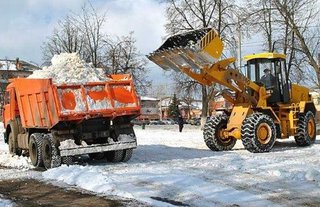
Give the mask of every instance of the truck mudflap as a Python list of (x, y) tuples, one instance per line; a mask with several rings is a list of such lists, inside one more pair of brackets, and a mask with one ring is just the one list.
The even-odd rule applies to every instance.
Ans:
[(137, 143), (136, 141), (132, 141), (130, 142), (117, 142), (110, 144), (97, 144), (93, 145), (83, 146), (76, 148), (68, 148), (60, 149), (60, 155), (61, 157), (68, 156), (72, 156), (84, 154), (96, 153), (110, 151), (120, 150), (136, 148), (137, 147)]

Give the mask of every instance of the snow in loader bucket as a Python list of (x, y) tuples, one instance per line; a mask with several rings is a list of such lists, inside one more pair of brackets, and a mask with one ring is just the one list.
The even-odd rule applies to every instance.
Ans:
[(168, 38), (159, 49), (147, 56), (150, 60), (154, 62), (158, 65), (165, 70), (173, 69), (179, 72), (181, 68), (188, 68), (197, 69), (201, 70), (202, 67), (215, 63), (221, 56), (223, 48), (223, 44), (217, 33), (214, 29), (210, 28), (205, 28), (203, 29), (195, 30), (180, 34), (175, 35)]

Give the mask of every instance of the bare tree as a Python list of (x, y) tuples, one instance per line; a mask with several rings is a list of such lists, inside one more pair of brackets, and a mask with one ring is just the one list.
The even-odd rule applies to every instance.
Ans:
[(101, 51), (102, 51), (104, 35), (101, 30), (106, 19), (104, 14), (102, 15), (98, 14), (91, 4), (85, 4), (82, 8), (81, 13), (77, 14), (71, 14), (59, 21), (57, 26), (55, 27), (52, 35), (48, 37), (47, 41), (43, 43), (42, 49), (43, 53), (43, 57), (46, 62), (50, 61), (53, 55), (58, 54), (65, 52), (69, 53), (74, 52), (79, 53), (81, 57), (88, 62), (92, 62), (95, 67), (98, 67), (101, 62)]
[[(167, 4), (168, 4), (166, 13), (167, 15), (167, 20), (166, 29), (169, 34), (177, 34), (175, 33), (196, 29), (210, 27), (214, 27), (217, 31), (219, 35), (227, 44), (234, 45), (234, 31), (235, 23), (233, 17), (233, 12), (234, 6), (233, 1), (211, 0), (167, 0)], [(209, 93), (208, 89), (205, 85), (201, 85), (202, 101), (202, 114), (203, 120), (207, 116), (208, 112)], [(199, 83), (187, 79), (183, 76), (179, 76), (175, 74), (174, 76), (177, 83), (180, 88), (199, 88)], [(178, 80), (179, 77), (182, 80)]]
[(104, 35), (101, 30), (106, 19), (105, 14), (98, 14), (94, 8), (90, 3), (89, 5), (85, 4), (82, 8), (82, 12), (78, 15), (75, 17), (75, 21), (79, 24), (77, 24), (79, 29), (83, 35), (84, 36), (85, 44), (84, 43), (85, 50), (87, 54), (87, 59), (88, 63), (90, 61), (96, 67), (100, 66), (102, 57), (100, 56), (102, 47), (103, 47), (103, 43)]
[(54, 29), (53, 33), (42, 46), (43, 58), (46, 63), (49, 63), (51, 59), (55, 54), (59, 54), (65, 52), (69, 53), (76, 52), (80, 54), (83, 58), (83, 52), (84, 40), (83, 35), (80, 31), (74, 18), (70, 16), (66, 16), (66, 17), (59, 21), (57, 25)]
[(300, 54), (306, 58), (309, 64), (313, 69), (317, 77), (316, 84), (320, 89), (320, 69), (318, 64), (316, 60), (317, 53), (319, 49), (319, 37), (317, 32), (314, 28), (320, 26), (318, 22), (319, 18), (319, 10), (317, 5), (319, 1), (315, 0), (272, 0), (275, 7), (279, 12), (285, 21), (287, 25), (292, 31), (298, 42), (298, 44), (293, 48), (296, 50), (296, 54)]
[(132, 75), (137, 89), (142, 94), (146, 93), (151, 84), (151, 83), (148, 79), (147, 75), (148, 71), (146, 67), (147, 61), (144, 57), (140, 54), (135, 45), (136, 40), (133, 37), (132, 31), (128, 36), (124, 36), (120, 38), (119, 37), (115, 40), (108, 39), (104, 40), (105, 48), (105, 53), (104, 64), (106, 69), (106, 73), (113, 74), (120, 74), (118, 73), (130, 74)]

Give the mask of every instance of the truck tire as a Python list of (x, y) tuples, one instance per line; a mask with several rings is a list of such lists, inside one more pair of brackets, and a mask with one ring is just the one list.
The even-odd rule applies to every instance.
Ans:
[(43, 140), (43, 134), (41, 133), (32, 133), (29, 140), (29, 156), (32, 164), (37, 167), (43, 167), (42, 151), (41, 151)]
[(54, 140), (51, 134), (46, 134), (44, 137), (42, 145), (42, 155), (44, 166), (47, 170), (48, 169), (60, 166), (61, 164), (61, 159), (58, 148), (55, 144)]
[(62, 163), (68, 165), (68, 166), (73, 164), (74, 162), (74, 160), (72, 156), (64, 156), (66, 157), (62, 157), (61, 160)]
[(274, 122), (272, 118), (269, 116), (265, 114), (261, 113), (254, 113), (250, 115), (243, 121), (242, 129), (241, 127), (242, 142), (244, 146), (248, 151), (256, 153), (268, 152), (272, 149), (274, 144), (276, 140), (276, 127)]
[(126, 162), (131, 159), (133, 153), (133, 149), (126, 149), (125, 148), (123, 157), (122, 162)]
[(309, 112), (301, 114), (298, 116), (297, 129), (297, 135), (293, 138), (295, 138), (295, 141), (298, 146), (308, 146), (314, 143), (316, 138), (316, 127), (314, 115), (311, 111), (307, 111)]
[(120, 162), (123, 160), (124, 156), (124, 150), (114, 150), (116, 151), (111, 151), (105, 152), (105, 154), (107, 161), (115, 163)]
[(236, 142), (236, 139), (232, 137), (225, 139), (223, 139), (221, 134), (221, 130), (226, 128), (227, 127), (228, 117), (227, 115), (219, 115), (214, 117), (207, 121), (204, 127), (204, 133), (203, 131), (204, 139), (204, 140), (209, 149), (213, 150), (214, 151), (224, 151), (231, 150), (234, 146)]
[(20, 156), (22, 154), (22, 150), (18, 148), (17, 149), (16, 143), (14, 139), (14, 136), (12, 132), (10, 132), (8, 137), (9, 153), (12, 155), (16, 155)]
[(89, 154), (90, 159), (95, 160), (101, 160), (105, 158), (105, 154), (102, 152), (100, 153), (93, 153)]

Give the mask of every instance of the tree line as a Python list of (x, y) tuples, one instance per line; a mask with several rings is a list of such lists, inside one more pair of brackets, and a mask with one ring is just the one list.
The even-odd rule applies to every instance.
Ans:
[(148, 89), (151, 83), (147, 77), (148, 70), (146, 66), (147, 60), (140, 53), (135, 45), (136, 41), (132, 32), (124, 36), (111, 38), (107, 33), (103, 32), (103, 27), (106, 21), (106, 14), (99, 14), (91, 4), (85, 4), (82, 8), (79, 14), (71, 13), (59, 21), (52, 33), (43, 44), (42, 47), (43, 58), (46, 64), (50, 64), (50, 59), (56, 54), (65, 53), (78, 53), (82, 59), (93, 64), (93, 66), (105, 69), (105, 74), (131, 74), (138, 92), (141, 94), (145, 93)]
[[(242, 1), (228, 0), (164, 0), (160, 2), (166, 4), (166, 20), (165, 28), (168, 36), (190, 30), (211, 27), (215, 28), (228, 49), (224, 56), (237, 56), (237, 45), (239, 45), (239, 34), (247, 39), (251, 39), (257, 34), (263, 34), (264, 51), (283, 53), (287, 55), (287, 67), (290, 73), (290, 78), (292, 82), (311, 85), (320, 88), (320, 68), (317, 60), (320, 41), (319, 0), (246, 0)], [(120, 37), (110, 38), (102, 29), (106, 20), (106, 14), (99, 14), (90, 3), (83, 6), (81, 11), (77, 14), (71, 13), (59, 21), (52, 34), (42, 46), (44, 61), (49, 62), (53, 55), (63, 52), (77, 52), (85, 61), (90, 62), (96, 67), (105, 68), (106, 74), (115, 73), (131, 73), (140, 94), (144, 94), (149, 89), (151, 84), (147, 76), (148, 72), (146, 59), (142, 57), (135, 45), (135, 40), (132, 33)], [(208, 87), (198, 83), (181, 73), (172, 74), (180, 100), (191, 101), (196, 94), (201, 94), (202, 104), (202, 118), (207, 116), (209, 100), (213, 98), (220, 89), (215, 85)]]

